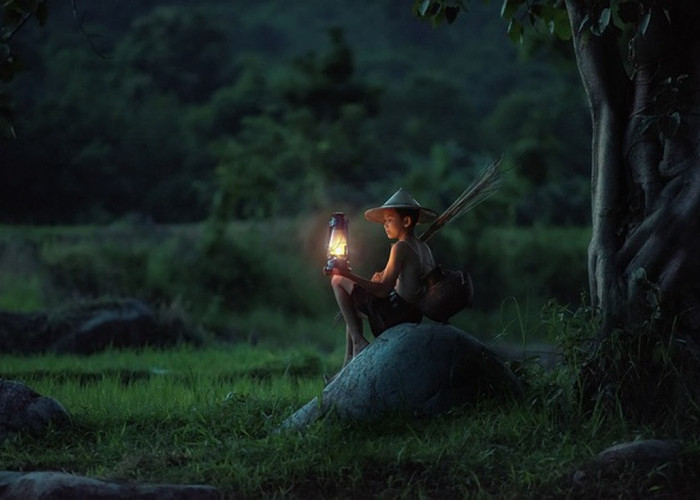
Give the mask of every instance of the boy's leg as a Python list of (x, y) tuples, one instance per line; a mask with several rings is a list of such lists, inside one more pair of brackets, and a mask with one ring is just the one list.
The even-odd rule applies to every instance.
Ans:
[(343, 367), (352, 359), (353, 355), (353, 348), (352, 337), (348, 327), (346, 323), (346, 344), (345, 355), (343, 363)]
[(332, 287), (341, 313), (346, 323), (346, 353), (344, 365), (368, 345), (368, 341), (364, 337), (362, 333), (362, 321), (356, 309), (351, 297), (352, 290), (354, 283), (348, 279), (338, 275), (334, 275), (331, 281)]

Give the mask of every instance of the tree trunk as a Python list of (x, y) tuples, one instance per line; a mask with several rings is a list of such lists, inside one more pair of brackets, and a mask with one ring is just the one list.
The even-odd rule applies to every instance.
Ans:
[[(665, 348), (681, 349), (685, 354), (695, 352), (700, 336), (700, 112), (700, 45), (696, 2), (681, 0), (663, 2), (667, 12), (656, 6), (645, 30), (641, 11), (628, 13), (636, 31), (625, 47), (623, 34), (611, 23), (600, 37), (578, 30), (587, 14), (592, 17), (591, 2), (586, 0), (566, 0), (574, 38), (574, 47), (581, 77), (590, 103), (593, 131), (592, 158), (592, 237), (589, 248), (589, 279), (592, 305), (600, 312), (600, 334), (590, 370), (598, 392), (611, 384), (619, 396), (627, 381), (637, 387), (640, 399), (649, 399), (648, 384), (657, 384), (659, 375), (651, 366)], [(624, 357), (610, 355), (615, 349), (623, 351)], [(617, 358), (617, 366), (612, 368), (613, 358)]]

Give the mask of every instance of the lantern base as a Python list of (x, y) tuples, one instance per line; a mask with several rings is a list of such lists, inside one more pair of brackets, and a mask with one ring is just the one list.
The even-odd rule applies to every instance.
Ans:
[(327, 276), (333, 274), (333, 269), (344, 270), (348, 270), (349, 266), (348, 261), (338, 258), (334, 257), (328, 259), (325, 267), (324, 268), (324, 272)]

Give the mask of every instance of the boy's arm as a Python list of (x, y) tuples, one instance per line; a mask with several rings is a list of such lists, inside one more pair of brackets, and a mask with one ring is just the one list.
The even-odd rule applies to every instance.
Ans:
[(351, 280), (372, 294), (379, 297), (387, 297), (394, 288), (404, 262), (406, 247), (400, 242), (395, 243), (397, 244), (392, 245), (388, 262), (384, 270), (375, 274), (371, 281), (355, 274), (348, 270), (335, 269), (333, 274), (339, 274)]
[(334, 269), (332, 274), (338, 274), (349, 279), (366, 290), (373, 295), (380, 297), (387, 297), (393, 289), (393, 286), (387, 286), (383, 281), (371, 281), (353, 273), (348, 270)]

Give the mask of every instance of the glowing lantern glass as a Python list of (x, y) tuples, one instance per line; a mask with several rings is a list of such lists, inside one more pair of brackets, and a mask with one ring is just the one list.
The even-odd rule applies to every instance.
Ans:
[(343, 213), (333, 213), (328, 226), (327, 255), (327, 262), (324, 271), (327, 274), (331, 274), (333, 269), (348, 269), (348, 221)]

